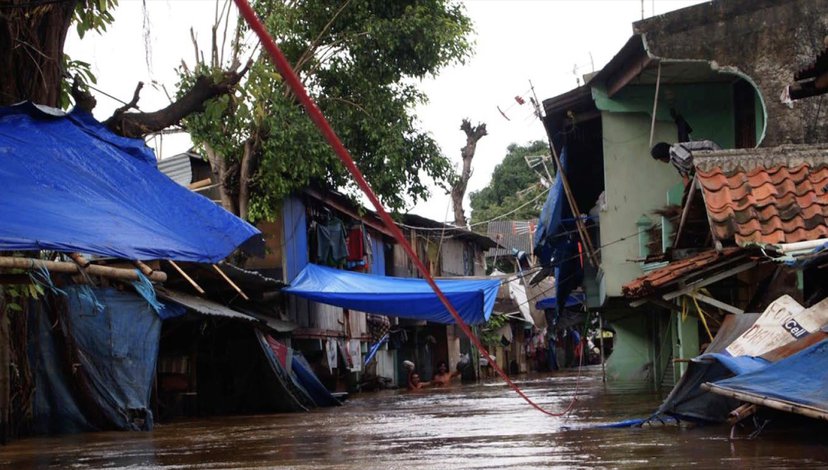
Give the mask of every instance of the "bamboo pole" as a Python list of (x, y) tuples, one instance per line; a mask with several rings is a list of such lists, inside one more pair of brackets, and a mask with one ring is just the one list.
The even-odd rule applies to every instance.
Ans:
[(231, 287), (245, 300), (250, 300), (248, 296), (240, 289), (240, 287), (235, 284), (216, 264), (211, 265)]
[(195, 288), (197, 292), (203, 295), (206, 294), (204, 290), (172, 260), (167, 260), (173, 268), (177, 270), (179, 274), (180, 274)]
[(154, 269), (139, 260), (135, 260), (131, 263), (137, 268), (147, 277), (151, 276), (154, 271)]
[(602, 371), (602, 382), (607, 382), (605, 359), (606, 361), (605, 352), (605, 345), (603, 324), (603, 320), (601, 312), (597, 312), (599, 323), (600, 354), (601, 365)]
[[(138, 275), (135, 270), (102, 266), (90, 263), (87, 267), (83, 268), (74, 262), (68, 262), (52, 261), (29, 258), (17, 257), (0, 257), (0, 268), (31, 270), (38, 269), (45, 269), (52, 272), (75, 274), (79, 273), (83, 270), (88, 274), (109, 278), (133, 281), (138, 280)], [(164, 282), (168, 279), (166, 273), (159, 271), (154, 271), (149, 278), (153, 282)]]
[(763, 406), (784, 412), (800, 414), (812, 418), (828, 421), (828, 411), (818, 409), (785, 401), (762, 396), (749, 394), (730, 390), (719, 387), (714, 384), (705, 383), (700, 386), (703, 390), (712, 392), (724, 396), (730, 397), (738, 400)]

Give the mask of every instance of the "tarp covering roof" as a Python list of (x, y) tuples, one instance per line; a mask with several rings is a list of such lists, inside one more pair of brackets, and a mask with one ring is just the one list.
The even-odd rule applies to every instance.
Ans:
[[(425, 280), (412, 278), (397, 278), (345, 271), (312, 264), (308, 264), (297, 276), (285, 292), (318, 302), (364, 312), (448, 324), (455, 323), (454, 319), (435, 294)], [(491, 314), (500, 284), (500, 280), (436, 280), (437, 284), (467, 324), (478, 324), (486, 322)]]
[(114, 134), (87, 113), (77, 110), (65, 115), (55, 115), (28, 102), (14, 107), (0, 108), (0, 180), (5, 194), (0, 203), (0, 250), (55, 250), (63, 252), (79, 252), (135, 260), (164, 259), (214, 263), (223, 259), (245, 242), (256, 244), (261, 238), (258, 230), (229, 213), (211, 201), (182, 187), (158, 171), (155, 156), (142, 140), (125, 138)]
[(827, 339), (778, 362), (761, 369), (724, 380), (712, 384), (711, 391), (720, 394), (726, 394), (730, 391), (742, 393), (741, 400), (766, 405), (769, 400), (784, 404), (794, 404), (806, 409), (818, 412), (823, 416), (828, 415), (828, 395), (825, 391), (828, 385), (828, 341)]

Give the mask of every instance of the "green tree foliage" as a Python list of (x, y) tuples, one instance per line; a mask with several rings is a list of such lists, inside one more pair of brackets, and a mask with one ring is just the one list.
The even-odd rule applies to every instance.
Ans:
[[(388, 1), (384, 0), (310, 0), (290, 2), (259, 0), (253, 6), (267, 27), (383, 202), (396, 211), (429, 195), (424, 176), (445, 186), (454, 172), (431, 136), (419, 129), (413, 107), (426, 99), (416, 86), (417, 80), (435, 74), (444, 66), (464, 60), (470, 52), (471, 24), (461, 5), (445, 0)], [(185, 123), (194, 140), (208, 155), (214, 172), (221, 178), (222, 202), (229, 210), (252, 220), (272, 218), (280, 200), (295, 190), (311, 185), (355, 191), (349, 177), (268, 60), (258, 54), (248, 74), (235, 93), (209, 102), (202, 113), (190, 116)], [(217, 55), (215, 45), (211, 62), (200, 61), (193, 71), (182, 67), (180, 89), (186, 91), (198, 73), (217, 72), (226, 65)], [(236, 40), (233, 47), (234, 60), (248, 53)], [(237, 39), (248, 34), (245, 24), (238, 24)]]
[[(528, 204), (507, 217), (513, 220), (524, 220), (538, 217), (544, 200), (538, 196), (546, 190), (540, 183), (540, 175), (528, 166), (524, 157), (535, 155), (546, 155), (549, 151), (548, 143), (541, 141), (535, 141), (525, 145), (510, 144), (507, 148), (507, 154), (501, 163), (496, 166), (492, 174), (491, 182), (483, 189), (470, 193), (470, 203), (472, 210), (471, 223), (489, 220), (510, 212), (532, 200), (537, 199), (536, 203)], [(475, 228), (485, 231), (486, 226), (479, 226)]]

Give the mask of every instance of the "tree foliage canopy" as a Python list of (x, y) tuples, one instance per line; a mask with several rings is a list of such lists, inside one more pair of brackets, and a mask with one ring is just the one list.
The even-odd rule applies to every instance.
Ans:
[[(431, 136), (419, 129), (413, 107), (426, 99), (416, 86), (417, 80), (437, 73), (441, 68), (455, 62), (462, 62), (470, 52), (471, 24), (460, 5), (444, 0), (393, 1), (379, 0), (307, 0), (301, 1), (257, 0), (253, 6), (344, 143), (383, 202), (397, 211), (429, 194), (422, 175), (444, 185), (451, 179), (453, 169)], [(221, 181), (222, 202), (230, 211), (254, 220), (272, 217), (282, 197), (308, 185), (355, 190), (344, 170), (268, 60), (258, 54), (248, 74), (235, 93), (209, 102), (202, 113), (190, 116), (185, 123), (195, 142), (204, 149)], [(212, 73), (226, 66), (215, 43), (210, 62), (200, 59), (194, 69), (182, 68), (180, 90), (186, 91), (198, 73)], [(253, 52), (240, 44), (248, 31), (245, 24), (238, 23), (231, 59)]]
[[(507, 148), (507, 153), (502, 162), (495, 167), (490, 184), (480, 190), (470, 193), (470, 203), (472, 210), (472, 223), (488, 220), (510, 212), (536, 198), (546, 189), (540, 183), (540, 175), (530, 168), (525, 161), (524, 156), (541, 155), (547, 155), (550, 149), (545, 141), (535, 141), (525, 145), (510, 144)], [(541, 198), (534, 204), (528, 204), (509, 216), (511, 220), (524, 220), (538, 217), (543, 203)]]

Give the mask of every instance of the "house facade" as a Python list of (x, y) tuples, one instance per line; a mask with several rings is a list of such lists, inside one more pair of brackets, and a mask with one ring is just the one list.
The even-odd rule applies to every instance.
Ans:
[[(683, 9), (633, 24), (634, 35), (602, 70), (587, 78), (586, 85), (543, 101), (547, 131), (558, 152), (567, 154), (567, 176), (580, 214), (592, 216), (598, 220), (589, 233), (598, 258), (597, 266), (586, 264), (583, 284), (589, 308), (600, 311), (616, 333), (613, 356), (607, 362), (607, 379), (618, 386), (653, 387), (673, 384), (684, 368), (683, 361), (696, 356), (707, 341), (697, 315), (689, 315), (680, 308), (649, 303), (632, 307), (624, 297), (625, 284), (678, 260), (692, 257), (705, 250), (723, 248), (704, 223), (705, 211), (684, 214), (683, 209), (698, 182), (682, 176), (673, 166), (653, 159), (649, 151), (657, 142), (712, 141), (724, 149), (751, 148), (789, 142), (812, 142), (825, 136), (826, 125), (813, 117), (819, 112), (811, 103), (791, 108), (778, 97), (790, 81), (791, 72), (815, 56), (823, 41), (812, 37), (818, 24), (826, 19), (826, 9), (811, 1), (762, 2), (720, 1)], [(681, 242), (674, 235), (683, 223)]]

